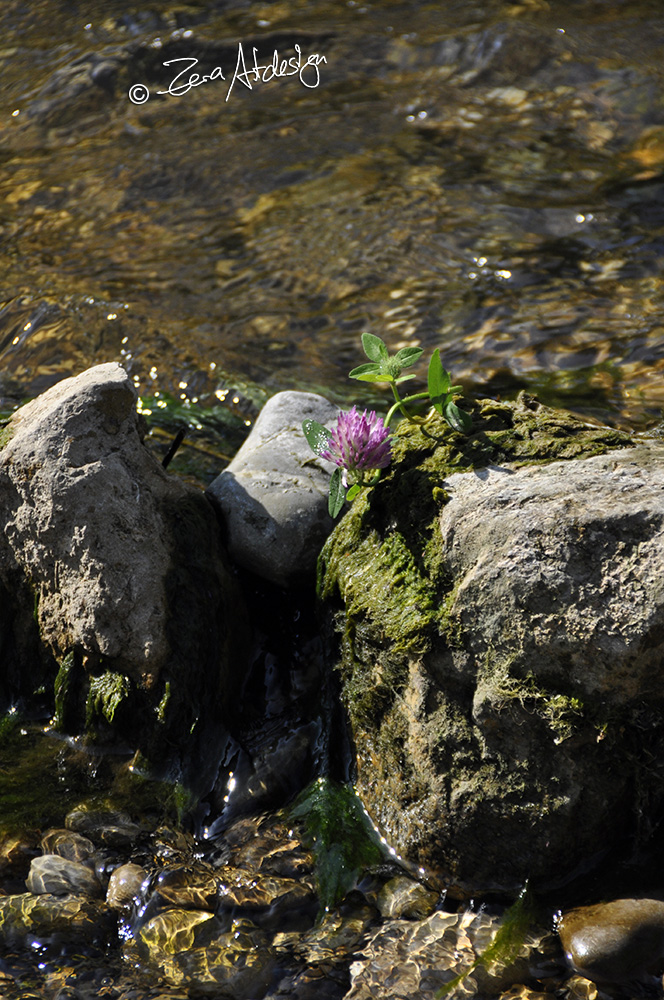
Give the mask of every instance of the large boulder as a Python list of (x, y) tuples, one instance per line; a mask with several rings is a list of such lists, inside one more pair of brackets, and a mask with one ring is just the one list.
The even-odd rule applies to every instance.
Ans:
[(339, 639), (342, 686), (355, 746), (358, 791), (382, 834), (407, 859), (437, 868), (462, 887), (516, 889), (528, 879), (539, 886), (562, 881), (631, 834), (646, 836), (664, 807), (661, 765), (664, 749), (664, 445), (654, 441), (632, 447), (626, 434), (590, 425), (522, 396), (516, 404), (485, 402), (474, 409), (474, 432), (465, 440), (437, 421), (421, 429), (402, 424), (397, 431), (390, 474), (355, 504), (327, 542), (321, 560), (320, 591)]
[(57, 723), (64, 731), (93, 738), (116, 739), (140, 751), (153, 765), (181, 762), (210, 737), (211, 727), (232, 694), (233, 678), (242, 674), (238, 650), (243, 614), (233, 579), (226, 566), (216, 516), (205, 496), (167, 473), (144, 447), (133, 382), (118, 364), (105, 364), (63, 381), (16, 412), (0, 438), (0, 508), (5, 529), (0, 544), (0, 691), (6, 699), (22, 698), (29, 703), (38, 688), (54, 699)]
[(239, 565), (280, 586), (287, 587), (314, 576), (318, 554), (334, 523), (328, 513), (328, 486), (333, 465), (313, 453), (302, 431), (302, 422), (308, 418), (331, 427), (339, 410), (323, 397), (312, 393), (289, 391), (276, 394), (264, 406), (247, 439), (229, 465), (208, 487), (208, 495), (218, 506), (226, 524), (230, 555)]

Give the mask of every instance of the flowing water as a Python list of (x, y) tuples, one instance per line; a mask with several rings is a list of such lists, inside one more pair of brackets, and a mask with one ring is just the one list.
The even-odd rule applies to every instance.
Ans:
[[(5, 0), (0, 7), (2, 102), (0, 141), (0, 409), (7, 411), (58, 381), (96, 363), (119, 360), (133, 377), (154, 432), (184, 420), (197, 453), (185, 470), (208, 482), (238, 445), (266, 395), (285, 387), (322, 391), (341, 404), (356, 400), (383, 407), (382, 390), (348, 382), (347, 372), (362, 361), (358, 338), (364, 329), (380, 335), (393, 350), (406, 346), (440, 347), (444, 363), (470, 393), (511, 396), (524, 386), (544, 400), (626, 427), (658, 424), (664, 402), (664, 340), (661, 274), (664, 264), (664, 22), (660, 0), (469, 0), (444, 2), (292, 0), (137, 0)], [(36, 988), (57, 996), (63, 979), (48, 989), (33, 969)]]
[[(342, 402), (355, 397), (346, 372), (361, 360), (358, 335), (366, 328), (397, 346), (441, 347), (445, 365), (473, 392), (506, 395), (526, 386), (544, 398), (629, 425), (652, 423), (661, 415), (664, 356), (660, 283), (664, 229), (663, 22), (659, 0), (408, 3), (249, 2), (36, 2), (5, 0), (0, 15), (3, 88), (1, 207), (0, 405), (9, 406), (94, 363), (117, 359), (127, 366), (143, 395), (166, 394), (189, 405), (233, 405), (228, 385), (320, 389)], [(253, 48), (259, 67), (294, 59), (287, 76), (255, 80)]]

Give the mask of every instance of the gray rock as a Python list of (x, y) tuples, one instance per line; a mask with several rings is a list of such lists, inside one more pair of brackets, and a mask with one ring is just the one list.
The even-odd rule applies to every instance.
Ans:
[[(0, 511), (5, 529), (0, 545), (0, 614), (0, 680), (12, 694), (30, 695), (40, 683), (52, 688), (56, 662), (60, 669), (54, 686), (58, 727), (72, 734), (84, 732), (118, 736), (148, 756), (136, 763), (145, 768), (151, 761), (165, 764), (164, 747), (183, 747), (193, 729), (195, 739), (206, 740), (242, 671), (237, 669), (243, 613), (233, 578), (226, 567), (220, 530), (212, 507), (202, 494), (165, 471), (143, 446), (134, 385), (119, 364), (105, 364), (63, 381), (16, 412), (0, 440)], [(32, 664), (41, 663), (41, 675)]]
[(334, 466), (318, 458), (311, 450), (302, 432), (302, 421), (312, 419), (331, 427), (339, 410), (320, 395), (298, 392), (281, 392), (270, 399), (263, 408), (248, 438), (230, 464), (210, 485), (207, 492), (219, 506), (227, 525), (229, 552), (239, 565), (281, 586), (286, 586), (313, 573), (320, 550), (334, 523), (327, 513), (329, 477)]
[[(358, 793), (386, 840), (408, 861), (434, 869), (463, 892), (560, 883), (630, 836), (646, 839), (664, 804), (664, 791), (655, 762), (664, 755), (664, 445), (654, 441), (607, 451), (621, 439), (609, 428), (591, 427), (525, 397), (516, 404), (485, 402), (478, 406), (477, 434), (463, 440), (433, 422), (426, 431), (398, 427), (392, 470), (337, 526), (324, 551), (322, 592), (340, 639), (340, 671), (355, 744)], [(545, 462), (553, 452), (567, 460)]]
[(47, 854), (33, 859), (26, 883), (27, 889), (34, 894), (50, 894), (56, 896), (72, 894), (97, 898), (103, 897), (104, 893), (100, 882), (88, 866), (59, 856)]
[[(576, 694), (584, 698), (610, 697), (612, 703), (625, 703), (641, 694), (660, 668), (664, 639), (659, 634), (664, 618), (664, 445), (646, 444), (574, 462), (562, 462), (516, 470), (489, 468), (478, 474), (454, 474), (444, 482), (451, 498), (439, 518), (446, 561), (455, 581), (456, 595), (449, 612), (463, 628), (465, 649), (474, 665), (486, 656), (509, 664), (509, 673), (533, 671), (562, 684), (571, 680)], [(480, 686), (475, 697), (474, 715), (484, 714), (486, 699)]]
[(557, 929), (568, 960), (578, 972), (588, 979), (601, 983), (645, 980), (649, 976), (660, 975), (664, 969), (664, 901), (647, 898), (628, 898), (577, 908), (565, 913)]

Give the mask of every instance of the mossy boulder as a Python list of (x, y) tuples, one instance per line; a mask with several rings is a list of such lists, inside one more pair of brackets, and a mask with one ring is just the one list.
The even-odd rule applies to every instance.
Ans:
[(358, 792), (383, 835), (408, 860), (431, 866), (465, 889), (516, 889), (528, 880), (538, 886), (563, 881), (629, 835), (646, 837), (664, 807), (661, 777), (664, 737), (664, 447), (653, 442), (635, 447), (626, 433), (588, 424), (522, 394), (516, 403), (484, 401), (473, 406), (473, 433), (464, 438), (437, 420), (418, 427), (401, 423), (394, 437), (394, 462), (379, 484), (357, 500), (329, 538), (319, 561), (319, 595), (338, 640), (337, 662), (355, 750)]
[(19, 410), (5, 429), (0, 456), (0, 508), (5, 529), (0, 545), (0, 702), (19, 702), (33, 715), (37, 697), (62, 732), (138, 754), (137, 763), (151, 773), (174, 775), (207, 790), (215, 778), (222, 719), (243, 677), (244, 609), (225, 552), (215, 513), (204, 494), (167, 473), (143, 445), (141, 420), (136, 409), (136, 389), (119, 364), (105, 364), (63, 381)]

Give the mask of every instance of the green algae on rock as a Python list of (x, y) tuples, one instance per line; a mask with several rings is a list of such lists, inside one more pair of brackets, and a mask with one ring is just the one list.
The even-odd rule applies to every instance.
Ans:
[(661, 551), (663, 449), (634, 445), (626, 433), (588, 424), (522, 394), (516, 404), (486, 401), (474, 405), (474, 433), (466, 439), (433, 421), (422, 428), (400, 425), (394, 439), (394, 464), (377, 487), (356, 502), (326, 543), (319, 562), (319, 594), (338, 635), (342, 691), (355, 745), (358, 792), (378, 828), (406, 859), (438, 869), (462, 887), (517, 890), (528, 878), (540, 885), (567, 879), (576, 867), (616, 844), (628, 829), (648, 832), (639, 799), (656, 794), (658, 773), (650, 755), (664, 749), (658, 727), (664, 712), (657, 690), (660, 679), (662, 598), (657, 551)]
[[(408, 652), (427, 644), (431, 629), (455, 627), (440, 605), (450, 601), (451, 586), (441, 565), (441, 551), (436, 529), (438, 512), (449, 498), (444, 483), (448, 474), (508, 463), (513, 466), (592, 456), (632, 443), (628, 434), (612, 428), (588, 425), (567, 412), (545, 407), (523, 392), (516, 404), (483, 399), (473, 407), (474, 431), (468, 438), (452, 431), (438, 416), (423, 426), (401, 422), (393, 439), (393, 462), (376, 489), (358, 498), (324, 547), (319, 566), (319, 593), (325, 600), (337, 592), (345, 602), (347, 622), (368, 616), (376, 622), (398, 652)], [(392, 599), (396, 590), (401, 600)]]

